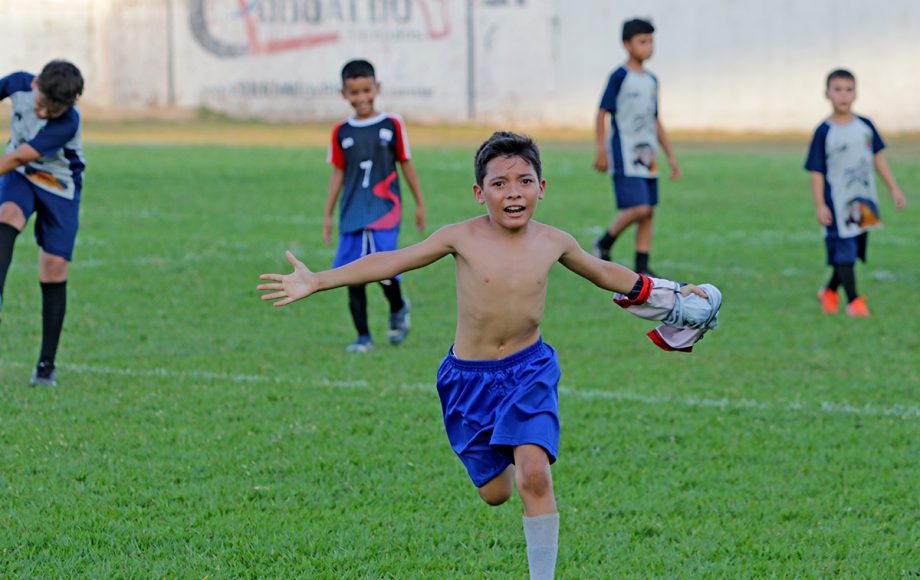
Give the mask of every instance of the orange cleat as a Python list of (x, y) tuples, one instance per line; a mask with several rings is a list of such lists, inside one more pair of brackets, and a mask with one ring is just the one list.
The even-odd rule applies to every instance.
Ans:
[(836, 314), (839, 306), (839, 294), (835, 291), (828, 288), (824, 288), (818, 292), (818, 299), (821, 304), (823, 314)]
[(869, 317), (870, 315), (865, 298), (861, 296), (856, 298), (847, 305), (846, 312), (849, 316), (856, 317)]

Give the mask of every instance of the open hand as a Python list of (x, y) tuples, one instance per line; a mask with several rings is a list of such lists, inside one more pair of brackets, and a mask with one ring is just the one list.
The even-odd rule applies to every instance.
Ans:
[(261, 300), (276, 300), (273, 305), (279, 307), (304, 298), (317, 291), (318, 285), (315, 274), (308, 269), (305, 264), (299, 261), (290, 251), (286, 251), (285, 256), (294, 269), (292, 273), (287, 275), (275, 274), (261, 274), (259, 279), (276, 281), (272, 283), (258, 284), (257, 289), (261, 291), (270, 290), (275, 292), (262, 295)]
[(695, 285), (691, 284), (686, 284), (680, 288), (681, 295), (685, 297), (691, 295), (689, 294), (694, 294), (701, 297), (705, 299), (709, 297), (702, 289)]
[(819, 223), (825, 226), (830, 226), (832, 222), (832, 215), (830, 210), (827, 205), (821, 205), (817, 210), (817, 219)]
[(894, 190), (892, 194), (896, 209), (901, 210), (905, 208), (907, 204), (906, 198), (900, 190)]

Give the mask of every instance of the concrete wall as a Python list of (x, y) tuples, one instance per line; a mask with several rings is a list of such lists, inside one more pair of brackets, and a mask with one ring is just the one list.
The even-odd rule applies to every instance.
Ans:
[(107, 108), (137, 110), (161, 107), (206, 107), (241, 117), (275, 120), (326, 121), (346, 116), (350, 109), (338, 94), (340, 65), (352, 57), (367, 57), (376, 64), (383, 87), (380, 108), (400, 112), (411, 121), (590, 127), (607, 74), (625, 58), (619, 38), (620, 22), (631, 16), (651, 17), (658, 29), (655, 55), (648, 65), (661, 79), (662, 118), (671, 129), (702, 130), (809, 131), (827, 111), (822, 80), (831, 67), (846, 66), (858, 74), (859, 110), (873, 117), (885, 131), (920, 131), (920, 3), (916, 0), (507, 0), (29, 0), (0, 0), (0, 70), (37, 69), (51, 57), (69, 57), (87, 76), (86, 103)]

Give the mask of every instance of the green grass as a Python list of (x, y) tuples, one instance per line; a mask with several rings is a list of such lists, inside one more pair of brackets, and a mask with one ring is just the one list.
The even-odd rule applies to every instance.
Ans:
[[(40, 306), (31, 229), (19, 239), (0, 329), (0, 564), (3, 576), (362, 577), (526, 577), (520, 500), (492, 509), (480, 501), (445, 439), (434, 382), (435, 370), (451, 341), (455, 319), (453, 267), (449, 259), (404, 277), (413, 305), (413, 330), (404, 346), (351, 357), (342, 348), (353, 339), (344, 290), (330, 292), (280, 311), (260, 302), (255, 287), (259, 272), (288, 270), (281, 253), (290, 247), (314, 269), (330, 265), (334, 249), (321, 244), (321, 218), (328, 172), (320, 150), (98, 145), (88, 148), (89, 167), (56, 390), (25, 387), (39, 344)], [(917, 323), (920, 161), (892, 147), (892, 166), (913, 206), (898, 214), (884, 198), (885, 229), (871, 235), (870, 262), (856, 270), (874, 316), (867, 320), (820, 316), (814, 294), (828, 273), (800, 147), (687, 145), (679, 149), (686, 178), (663, 184), (652, 265), (662, 276), (720, 285), (726, 298), (718, 327), (689, 355), (660, 352), (642, 334), (651, 327), (610, 305), (609, 296), (561, 267), (552, 272), (543, 334), (561, 352), (563, 441), (553, 476), (562, 517), (558, 577), (910, 577), (920, 573), (920, 468), (920, 406)], [(575, 145), (544, 145), (547, 192), (537, 219), (570, 230), (586, 247), (613, 212), (608, 180), (590, 171), (591, 151)], [(414, 154), (429, 208), (430, 229), (479, 213), (471, 192), (471, 149), (417, 147)], [(369, 292), (372, 332), (384, 339), (387, 309), (381, 292)], [(631, 265), (631, 235), (615, 246), (615, 257)], [(403, 244), (422, 239), (407, 226)]]

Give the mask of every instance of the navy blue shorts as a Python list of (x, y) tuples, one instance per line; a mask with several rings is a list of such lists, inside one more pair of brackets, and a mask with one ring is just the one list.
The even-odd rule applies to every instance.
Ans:
[(77, 191), (75, 199), (68, 199), (52, 194), (33, 184), (24, 176), (14, 170), (0, 176), (0, 203), (13, 202), (20, 208), (27, 220), (33, 213), (37, 214), (34, 231), (37, 243), (46, 253), (61, 257), (71, 261), (79, 222), (79, 191)]
[(866, 257), (868, 238), (868, 232), (864, 232), (854, 237), (846, 238), (842, 238), (835, 236), (829, 236), (825, 237), (825, 242), (827, 253), (827, 265), (849, 265), (854, 264), (858, 259), (864, 262), (866, 261)]
[(557, 386), (561, 375), (556, 351), (541, 340), (523, 350), (500, 360), (461, 360), (450, 352), (444, 359), (438, 371), (437, 386), (442, 406), (445, 427), (451, 446), (466, 468), (475, 486), (481, 487), (503, 472), (513, 461), (513, 447), (525, 444), (538, 445), (546, 451), (552, 464), (556, 460), (560, 433)]
[(624, 209), (637, 206), (646, 205), (655, 206), (658, 202), (658, 182), (657, 178), (649, 178), (625, 176), (618, 173), (613, 173), (613, 185), (616, 203), (618, 209)]
[[(334, 269), (357, 260), (367, 255), (377, 252), (394, 250), (398, 248), (398, 238), (399, 228), (380, 230), (364, 230), (346, 233), (340, 233), (339, 243), (333, 265)], [(395, 278), (400, 280), (400, 275)]]

